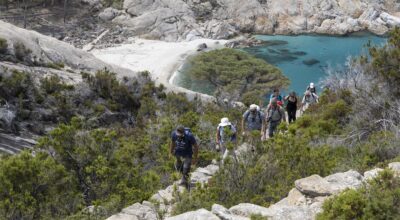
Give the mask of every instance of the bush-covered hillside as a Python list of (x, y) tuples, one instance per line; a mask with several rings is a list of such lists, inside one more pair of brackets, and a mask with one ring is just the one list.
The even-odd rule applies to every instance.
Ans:
[(203, 166), (210, 163), (216, 154), (212, 151), (215, 129), (221, 117), (228, 116), (233, 119), (239, 119), (240, 109), (227, 110), (216, 105), (187, 100), (184, 94), (165, 93), (162, 86), (156, 87), (146, 72), (136, 79), (126, 78), (118, 80), (112, 72), (105, 70), (93, 75), (82, 73), (82, 83), (68, 86), (56, 76), (50, 76), (41, 80), (37, 85), (28, 73), (16, 71), (3, 72), (0, 79), (1, 89), (12, 88), (0, 92), (2, 100), (7, 102), (11, 110), (17, 112), (12, 124), (16, 132), (32, 132), (38, 134), (45, 133), (44, 128), (56, 126), (50, 133), (40, 140), (34, 156), (28, 152), (13, 156), (3, 156), (0, 161), (0, 213), (2, 219), (51, 219), (68, 217), (79, 219), (88, 217), (85, 208), (91, 205), (101, 206), (97, 217), (104, 218), (126, 206), (147, 199), (156, 191), (179, 177), (173, 170), (173, 159), (169, 157), (168, 148), (171, 131), (180, 124), (190, 127), (200, 141), (201, 148), (198, 165)]
[[(200, 141), (200, 158), (198, 166), (204, 166), (217, 156), (213, 149), (216, 126), (224, 115), (237, 124), (244, 109), (235, 109), (210, 103), (203, 103), (198, 100), (190, 101), (182, 94), (165, 93), (163, 86), (155, 86), (146, 73), (135, 79), (125, 78), (118, 80), (114, 74), (104, 70), (93, 75), (82, 73), (82, 83), (69, 86), (56, 77), (47, 77), (36, 84), (28, 73), (8, 70), (1, 73), (0, 82), (0, 97), (17, 113), (11, 128), (15, 132), (28, 130), (43, 135), (47, 128), (56, 127), (41, 139), (34, 153), (26, 152), (12, 156), (2, 156), (0, 160), (0, 219), (102, 219), (133, 203), (147, 199), (157, 190), (168, 185), (179, 176), (173, 170), (173, 160), (168, 153), (169, 138), (172, 131), (179, 123), (191, 128)], [(262, 143), (259, 136), (250, 137), (248, 141), (256, 148), (246, 154), (247, 159), (239, 161), (229, 158), (207, 187), (194, 189), (190, 194), (179, 195), (175, 213), (201, 208), (209, 208), (214, 203), (230, 206), (243, 202), (249, 202), (267, 206), (284, 198), (293, 186), (294, 180), (314, 174), (325, 176), (332, 173), (352, 169), (363, 171), (372, 167), (383, 166), (390, 161), (400, 161), (399, 109), (398, 84), (392, 83), (400, 77), (397, 70), (400, 29), (396, 29), (391, 35), (388, 45), (382, 48), (370, 48), (371, 56), (354, 59), (348, 63), (347, 69), (339, 74), (332, 74), (325, 81), (326, 88), (318, 105), (312, 106), (296, 123), (280, 126), (280, 134)], [(386, 172), (372, 187), (349, 192), (327, 202), (321, 218), (335, 218), (364, 215), (374, 217), (376, 206), (393, 208), (390, 213), (396, 216), (398, 183)], [(387, 200), (373, 202), (377, 197), (377, 190), (394, 195)], [(336, 205), (342, 201), (360, 206), (351, 209)], [(97, 206), (95, 213), (87, 211), (91, 205)], [(238, 145), (244, 143), (240, 137)]]

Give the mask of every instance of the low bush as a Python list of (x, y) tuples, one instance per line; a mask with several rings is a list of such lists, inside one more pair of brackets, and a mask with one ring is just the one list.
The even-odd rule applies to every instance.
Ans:
[(376, 178), (371, 180), (368, 184), (357, 190), (351, 189), (343, 192), (337, 196), (324, 202), (323, 208), (323, 212), (317, 216), (317, 219), (323, 220), (330, 219), (383, 219), (400, 219), (400, 178), (394, 175), (393, 171), (385, 170)]

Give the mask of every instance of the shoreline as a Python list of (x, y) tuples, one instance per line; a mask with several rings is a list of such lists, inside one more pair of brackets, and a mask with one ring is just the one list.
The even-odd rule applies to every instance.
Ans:
[[(199, 96), (205, 100), (214, 101), (215, 97), (205, 94), (193, 91), (173, 84), (173, 80), (177, 75), (179, 70), (184, 64), (189, 56), (196, 54), (199, 45), (205, 43), (208, 47), (203, 51), (208, 51), (213, 49), (224, 48), (228, 40), (198, 39), (192, 41), (174, 42), (169, 42), (154, 40), (147, 40), (139, 38), (134, 38), (130, 44), (124, 44), (116, 47), (112, 47), (101, 49), (95, 49), (91, 51), (94, 56), (102, 61), (129, 69), (135, 72), (144, 71), (149, 71), (152, 79), (158, 84), (162, 84), (166, 87), (167, 91), (176, 92), (182, 92), (187, 93), (189, 99), (193, 99)], [(127, 76), (132, 76), (128, 74)]]

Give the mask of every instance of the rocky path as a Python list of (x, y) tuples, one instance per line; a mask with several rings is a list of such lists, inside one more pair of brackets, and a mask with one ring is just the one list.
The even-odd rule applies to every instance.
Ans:
[[(188, 212), (175, 216), (170, 216), (174, 201), (174, 193), (186, 190), (182, 187), (178, 187), (175, 183), (165, 189), (160, 191), (151, 197), (150, 202), (137, 203), (122, 210), (122, 212), (112, 216), (107, 220), (158, 220), (162, 219), (171, 220), (250, 220), (252, 215), (260, 215), (269, 219), (278, 220), (310, 220), (315, 219), (315, 216), (322, 211), (322, 206), (324, 201), (332, 196), (336, 195), (344, 190), (349, 188), (356, 189), (360, 187), (372, 178), (376, 177), (382, 169), (377, 168), (367, 171), (363, 174), (358, 173), (357, 171), (351, 170), (342, 173), (338, 173), (325, 177), (314, 175), (301, 179), (295, 181), (295, 187), (289, 192), (288, 196), (277, 203), (267, 208), (253, 204), (247, 203), (242, 203), (228, 209), (218, 204), (213, 205), (211, 211), (204, 209)], [(199, 168), (194, 171), (192, 175), (192, 184), (199, 182), (203, 184), (207, 182), (218, 170), (218, 165), (210, 165), (204, 168)], [(390, 163), (388, 167), (400, 176), (400, 162)]]
[[(108, 218), (108, 220), (159, 220), (163, 219), (170, 220), (250, 220), (252, 215), (259, 215), (276, 220), (310, 220), (315, 219), (315, 216), (322, 211), (323, 202), (328, 198), (339, 193), (348, 188), (355, 189), (359, 188), (369, 180), (377, 176), (377, 174), (384, 169), (376, 168), (361, 174), (353, 170), (341, 173), (337, 173), (324, 177), (318, 175), (314, 175), (301, 179), (295, 181), (295, 187), (289, 192), (287, 197), (267, 208), (253, 204), (247, 203), (241, 203), (228, 209), (218, 204), (214, 204), (211, 210), (201, 209), (195, 211), (187, 212), (177, 216), (171, 216), (177, 193), (181, 193), (187, 190), (176, 182), (164, 189), (159, 191), (148, 200), (141, 203), (137, 203), (124, 209), (119, 213)], [(197, 168), (191, 175), (191, 184), (193, 188), (197, 183), (205, 184), (219, 171), (219, 166), (215, 164), (211, 164), (206, 167)], [(242, 144), (235, 152), (239, 159), (244, 152), (248, 152), (251, 147), (247, 144)], [(400, 176), (400, 162), (390, 163), (389, 168), (393, 170)]]

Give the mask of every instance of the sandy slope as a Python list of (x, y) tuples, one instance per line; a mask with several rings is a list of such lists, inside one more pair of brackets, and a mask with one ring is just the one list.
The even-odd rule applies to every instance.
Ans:
[[(189, 95), (194, 95), (198, 93), (170, 84), (169, 80), (182, 64), (189, 55), (196, 53), (198, 46), (203, 43), (206, 43), (209, 48), (222, 48), (227, 41), (223, 40), (199, 39), (191, 41), (181, 42), (169, 42), (150, 40), (135, 38), (132, 44), (127, 44), (115, 47), (97, 50), (93, 50), (92, 54), (104, 62), (117, 65), (134, 71), (141, 71), (148, 70), (150, 73), (152, 78), (158, 83), (164, 84), (170, 91), (185, 92), (189, 93)], [(202, 97), (209, 99), (209, 96), (201, 94)]]

